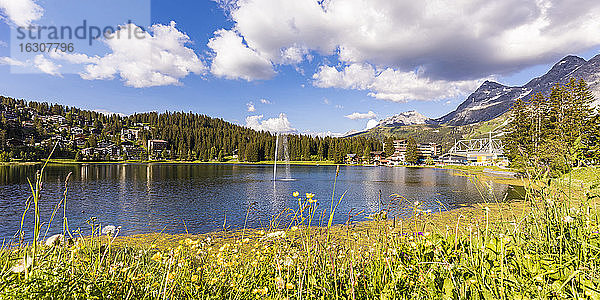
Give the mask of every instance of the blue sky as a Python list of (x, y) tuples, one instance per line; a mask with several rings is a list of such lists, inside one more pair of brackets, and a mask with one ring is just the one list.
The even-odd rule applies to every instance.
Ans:
[[(467, 6), (460, 4), (438, 7), (405, 1), (332, 0), (323, 5), (311, 0), (283, 1), (276, 0), (214, 1), (124, 1), (24, 0), (0, 0), (0, 94), (30, 100), (52, 102), (95, 110), (128, 114), (149, 111), (193, 111), (259, 129), (321, 133), (328, 132), (341, 133), (354, 129), (364, 129), (369, 119), (381, 119), (407, 110), (416, 110), (429, 117), (439, 117), (451, 111), (485, 80), (490, 79), (509, 85), (520, 85), (544, 73), (565, 55), (574, 54), (589, 59), (600, 52), (600, 22), (591, 16), (600, 15), (600, 4), (584, 0), (577, 8), (569, 7), (567, 1), (473, 1)], [(86, 45), (87, 41), (75, 41), (74, 52), (61, 55), (19, 52), (15, 31), (21, 25), (68, 25), (75, 27), (84, 20), (104, 26), (124, 25), (128, 19), (148, 32), (143, 45), (126, 40), (94, 41), (92, 48)]]

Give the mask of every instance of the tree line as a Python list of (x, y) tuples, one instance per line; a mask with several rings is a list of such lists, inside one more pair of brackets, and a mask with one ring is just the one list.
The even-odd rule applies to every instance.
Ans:
[(510, 161), (511, 166), (524, 172), (533, 169), (544, 170), (553, 176), (558, 176), (570, 171), (574, 167), (589, 164), (596, 164), (600, 162), (600, 124), (598, 110), (593, 107), (594, 98), (585, 81), (572, 78), (567, 84), (555, 84), (549, 94), (545, 95), (540, 93), (533, 95), (527, 100), (517, 99), (511, 110), (512, 114), (505, 139), (505, 152)]

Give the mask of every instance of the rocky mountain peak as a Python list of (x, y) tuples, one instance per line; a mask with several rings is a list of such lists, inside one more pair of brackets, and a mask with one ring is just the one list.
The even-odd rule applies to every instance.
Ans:
[[(486, 81), (462, 103), (458, 107), (457, 109), (442, 117), (435, 120), (436, 122), (451, 125), (463, 125), (487, 121), (497, 117), (503, 114), (509, 110), (515, 100), (521, 98), (525, 99), (531, 95), (538, 93), (548, 93), (554, 84), (559, 83), (566, 83), (571, 77), (585, 80), (596, 97), (600, 97), (600, 54), (587, 61), (580, 57), (570, 55), (565, 57), (558, 62), (545, 74), (539, 77), (533, 79), (523, 86), (506, 86), (496, 82)], [(598, 103), (600, 106), (600, 99)]]
[(381, 120), (377, 126), (404, 126), (425, 124), (430, 123), (431, 119), (425, 116), (414, 110), (412, 110), (395, 115), (382, 120)]

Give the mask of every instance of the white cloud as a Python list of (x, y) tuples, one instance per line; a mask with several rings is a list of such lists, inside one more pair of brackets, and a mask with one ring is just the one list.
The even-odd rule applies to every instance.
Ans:
[(0, 65), (19, 66), (25, 66), (26, 64), (26, 63), (12, 58), (10, 57), (0, 57)]
[(44, 55), (40, 54), (36, 56), (35, 55), (33, 62), (34, 66), (44, 73), (55, 76), (61, 76), (59, 70), (61, 67), (61, 65), (55, 63), (48, 59), (44, 56)]
[(0, 40), (0, 47), (8, 47), (8, 43), (4, 41)]
[(62, 77), (62, 76), (59, 70), (62, 66), (59, 64), (57, 64), (47, 58), (42, 54), (38, 54), (31, 60), (22, 61), (8, 57), (0, 57), (0, 65), (5, 65), (36, 69), (44, 73), (55, 76)]
[(329, 99), (325, 98), (324, 97), (323, 102), (324, 104), (329, 105), (330, 103)]
[(304, 59), (304, 57), (308, 55), (308, 51), (309, 50), (304, 47), (302, 47), (292, 46), (285, 49), (281, 50), (281, 58), (280, 62), (286, 64), (296, 64), (301, 63)]
[(248, 102), (250, 103), (246, 103), (248, 113), (249, 112), (255, 112), (256, 110), (254, 105), (253, 102)]
[(219, 30), (215, 32), (215, 37), (211, 38), (207, 45), (214, 52), (214, 56), (210, 70), (212, 74), (218, 77), (223, 77), (227, 79), (243, 79), (247, 81), (271, 79), (275, 74), (271, 62), (258, 52), (244, 44), (242, 37), (235, 32), (230, 30)]
[(297, 131), (292, 126), (287, 117), (285, 113), (281, 113), (278, 118), (272, 118), (263, 120), (263, 115), (249, 116), (246, 119), (246, 127), (259, 131), (268, 131), (274, 133), (294, 133)]
[[(150, 27), (148, 31), (142, 33), (143, 38), (128, 37), (127, 31), (139, 30), (136, 24), (126, 24), (104, 41), (112, 52), (103, 56), (88, 57), (84, 54), (54, 54), (52, 58), (59, 58), (75, 64), (85, 64), (85, 71), (80, 74), (83, 79), (90, 80), (107, 80), (114, 79), (118, 74), (127, 86), (139, 88), (180, 84), (179, 80), (192, 73), (197, 74), (204, 74), (207, 68), (191, 48), (185, 46), (191, 42), (190, 38), (184, 33), (175, 28), (176, 23), (172, 21), (169, 25), (156, 24)], [(116, 37), (120, 34), (120, 38)]]
[(313, 76), (315, 86), (325, 88), (332, 87), (348, 89), (354, 89), (365, 90), (372, 84), (375, 78), (375, 70), (369, 64), (352, 64), (345, 67), (343, 71), (338, 71), (335, 67), (327, 66), (321, 66), (317, 72)]
[(368, 111), (370, 112), (364, 113), (355, 112), (353, 113), (345, 116), (345, 117), (352, 120), (365, 119), (373, 119), (377, 117), (375, 113), (372, 111)]
[(44, 11), (42, 7), (37, 4), (35, 0), (0, 0), (0, 9), (4, 15), (2, 18), (6, 20), (8, 24), (13, 24), (20, 27), (26, 27), (32, 24), (32, 22), (40, 19), (43, 15)]
[(380, 123), (377, 120), (373, 119), (372, 119), (367, 122), (365, 130), (368, 130), (373, 128), (377, 126)]
[[(461, 1), (364, 0), (292, 1), (270, 0), (215, 0), (227, 9), (234, 24), (231, 33), (238, 41), (235, 47), (245, 49), (259, 57), (266, 70), (269, 64), (296, 64), (309, 58), (313, 52), (339, 60), (346, 64), (358, 67), (370, 64), (394, 74), (384, 74), (397, 81), (404, 77), (417, 77), (422, 83), (430, 79), (432, 92), (422, 91), (427, 85), (392, 88), (379, 85), (372, 96), (403, 101), (416, 95), (423, 98), (437, 97), (449, 82), (475, 80), (493, 75), (504, 75), (541, 63), (551, 63), (569, 53), (578, 53), (600, 46), (600, 2), (596, 0), (579, 0), (576, 5), (570, 0), (483, 0)], [(353, 76), (351, 81), (342, 81), (344, 88), (365, 89), (365, 78)], [(236, 65), (243, 67), (244, 59), (239, 64), (231, 59), (229, 69), (236, 69)], [(420, 68), (422, 74), (409, 74)], [(463, 83), (449, 88), (461, 89)], [(216, 38), (222, 36), (222, 31), (217, 31)], [(364, 75), (364, 70), (357, 68), (357, 72)], [(320, 69), (324, 72), (334, 70)]]
[(269, 100), (262, 98), (264, 99), (260, 99), (260, 102), (263, 104), (272, 104)]
[(485, 79), (473, 80), (459, 80), (455, 81), (439, 80), (433, 80), (424, 76), (422, 71), (414, 71), (404, 72), (387, 68), (378, 73), (370, 64), (364, 64), (354, 63), (345, 67), (343, 70), (339, 71), (334, 67), (328, 66), (321, 66), (317, 72), (313, 76), (315, 86), (325, 88), (337, 88), (363, 90), (370, 90), (369, 96), (379, 99), (388, 100), (396, 102), (404, 102), (412, 100), (436, 100), (450, 98), (466, 94), (471, 92), (477, 88)]

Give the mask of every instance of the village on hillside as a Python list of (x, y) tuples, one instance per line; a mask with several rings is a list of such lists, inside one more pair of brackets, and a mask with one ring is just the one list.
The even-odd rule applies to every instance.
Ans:
[[(148, 139), (145, 143), (141, 137), (141, 132), (151, 130), (149, 124), (135, 123), (128, 127), (124, 127), (118, 132), (107, 131), (102, 132), (94, 122), (89, 121), (73, 112), (69, 113), (67, 117), (58, 114), (42, 115), (33, 107), (17, 104), (14, 109), (0, 104), (0, 116), (3, 122), (9, 126), (22, 128), (22, 138), (14, 137), (6, 137), (6, 133), (0, 136), (3, 145), (10, 149), (9, 158), (28, 160), (34, 160), (35, 153), (25, 150), (18, 151), (14, 149), (52, 149), (55, 145), (57, 149), (69, 150), (77, 153), (75, 159), (81, 161), (138, 160), (168, 158), (170, 154), (167, 148), (167, 141), (156, 139)], [(34, 128), (48, 137), (40, 141), (36, 141)]]

